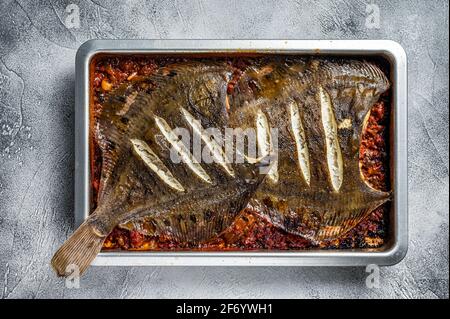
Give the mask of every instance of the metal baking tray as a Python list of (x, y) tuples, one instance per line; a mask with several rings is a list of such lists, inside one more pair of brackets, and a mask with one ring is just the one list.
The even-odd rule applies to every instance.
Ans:
[(391, 181), (394, 197), (391, 205), (389, 234), (385, 245), (380, 248), (340, 250), (260, 251), (216, 252), (181, 251), (166, 252), (154, 251), (117, 251), (101, 252), (94, 261), (93, 265), (118, 265), (125, 266), (150, 265), (245, 266), (361, 266), (369, 264), (386, 265), (395, 264), (402, 260), (407, 251), (408, 238), (407, 227), (407, 61), (405, 52), (401, 46), (395, 42), (386, 40), (90, 40), (81, 45), (76, 54), (75, 123), (75, 226), (79, 226), (90, 213), (91, 193), (89, 155), (89, 119), (90, 96), (89, 70), (91, 59), (99, 53), (114, 54), (187, 54), (191, 57), (196, 54), (215, 53), (250, 53), (344, 56), (382, 56), (390, 65), (390, 74), (392, 83), (391, 140)]

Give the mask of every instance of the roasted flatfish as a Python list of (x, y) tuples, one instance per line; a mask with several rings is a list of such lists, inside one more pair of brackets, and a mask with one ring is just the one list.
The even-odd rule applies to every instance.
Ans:
[[(244, 70), (231, 92), (227, 92), (228, 85), (236, 70), (225, 62), (184, 62), (163, 67), (155, 76), (137, 79), (120, 87), (111, 94), (98, 120), (98, 138), (102, 153), (102, 168), (97, 208), (55, 254), (51, 262), (58, 274), (64, 275), (67, 265), (76, 264), (82, 273), (100, 250), (107, 235), (117, 226), (136, 229), (145, 234), (157, 235), (166, 234), (180, 241), (197, 243), (214, 237), (231, 224), (235, 216), (245, 207), (253, 207), (259, 214), (287, 232), (296, 234), (317, 242), (341, 236), (356, 225), (374, 209), (390, 199), (390, 193), (374, 189), (367, 184), (360, 170), (359, 153), (361, 137), (371, 107), (389, 87), (389, 81), (380, 69), (372, 63), (358, 60), (330, 58), (300, 58), (280, 56), (257, 60)], [(254, 158), (247, 154), (244, 164), (227, 160), (221, 146), (201, 132), (206, 128), (217, 128), (223, 132), (226, 128), (253, 129), (257, 132), (258, 156)], [(174, 129), (180, 127), (188, 129), (190, 135), (199, 134), (215, 160), (208, 164), (195, 158), (193, 146), (181, 143)], [(181, 159), (179, 163), (173, 160), (171, 152), (175, 149)], [(266, 168), (267, 175), (261, 174), (261, 168)], [(275, 128), (278, 136), (271, 135)]]
[[(234, 217), (244, 208), (264, 177), (259, 171), (260, 166), (269, 165), (269, 161), (235, 164), (226, 161), (222, 148), (213, 140), (201, 134), (202, 128), (225, 128), (228, 120), (226, 97), (227, 85), (233, 70), (227, 63), (182, 63), (163, 69), (159, 74), (124, 85), (111, 94), (98, 120), (99, 141), (103, 160), (98, 205), (95, 210), (54, 255), (52, 264), (58, 275), (65, 275), (67, 265), (74, 264), (83, 272), (99, 252), (106, 237), (117, 225), (125, 225), (145, 217), (151, 225), (151, 229), (141, 230), (157, 234), (167, 234), (181, 241), (197, 243), (215, 236), (232, 223)], [(198, 130), (202, 141), (215, 159), (213, 163), (205, 164), (194, 158), (191, 146), (181, 142), (174, 129), (180, 127), (188, 129), (191, 135)], [(171, 151), (176, 150), (180, 162), (173, 160)]]
[[(390, 199), (390, 193), (374, 189), (367, 184), (360, 170), (359, 153), (361, 136), (372, 106), (390, 86), (388, 79), (377, 66), (366, 61), (316, 58), (269, 58), (247, 68), (240, 78), (229, 98), (230, 115), (229, 126), (243, 128), (256, 127), (258, 131), (258, 142), (260, 155), (264, 155), (277, 146), (278, 160), (249, 203), (260, 214), (289, 233), (300, 235), (315, 242), (332, 239), (340, 236), (355, 226), (375, 208)], [(269, 132), (275, 128), (279, 134), (276, 146)]]

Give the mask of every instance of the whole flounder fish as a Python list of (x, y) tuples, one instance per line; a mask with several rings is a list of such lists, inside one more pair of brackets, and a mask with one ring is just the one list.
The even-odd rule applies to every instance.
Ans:
[[(126, 225), (143, 218), (151, 222), (151, 233), (156, 234), (168, 234), (179, 240), (196, 243), (211, 238), (232, 223), (233, 219), (245, 206), (264, 176), (260, 174), (258, 168), (269, 164), (269, 160), (253, 163), (233, 164), (226, 160), (222, 149), (214, 140), (200, 134), (207, 127), (223, 128), (227, 125), (228, 119), (226, 100), (226, 90), (233, 70), (226, 63), (196, 63), (192, 62), (170, 66), (151, 78), (139, 79), (131, 84), (122, 85), (113, 93), (101, 114), (98, 122), (99, 141), (103, 158), (98, 206), (90, 216), (56, 252), (51, 262), (57, 273), (64, 276), (68, 265), (73, 264), (79, 267), (81, 273), (87, 268), (100, 250), (107, 235), (118, 225)], [(181, 142), (173, 129), (178, 127), (187, 128), (191, 134), (197, 132), (215, 160), (212, 164), (201, 163), (194, 157), (192, 147)], [(174, 161), (170, 154), (174, 148), (181, 161)], [(137, 90), (144, 87), (147, 91)]]
[[(260, 156), (267, 154), (276, 146), (278, 157), (277, 163), (271, 167), (269, 174), (250, 201), (250, 205), (264, 217), (288, 232), (300, 235), (315, 242), (331, 239), (340, 236), (355, 226), (374, 209), (389, 199), (391, 194), (371, 188), (365, 181), (360, 170), (359, 153), (362, 132), (372, 106), (389, 87), (389, 81), (380, 69), (372, 63), (356, 60), (309, 58), (268, 58), (247, 68), (236, 84), (229, 98), (230, 116), (229, 124), (233, 127), (257, 127)], [(278, 129), (277, 145), (271, 136), (271, 129)]]
[[(99, 251), (105, 238), (115, 226), (133, 227), (147, 234), (168, 234), (182, 241), (198, 242), (214, 236), (228, 226), (239, 211), (247, 205), (254, 207), (261, 215), (285, 230), (316, 241), (338, 237), (352, 228), (374, 209), (389, 199), (391, 194), (373, 189), (365, 182), (360, 171), (358, 154), (362, 132), (371, 107), (389, 87), (389, 81), (378, 67), (365, 61), (315, 58), (272, 57), (258, 60), (244, 71), (231, 93), (226, 92), (234, 69), (224, 63), (191, 62), (170, 66), (161, 71), (161, 75), (119, 88), (113, 95), (101, 114), (99, 128), (103, 162), (98, 208), (57, 252), (51, 262), (59, 274), (64, 275), (66, 265), (77, 264), (83, 272)], [(221, 147), (204, 135), (202, 139), (216, 160), (213, 164), (198, 163), (193, 157), (193, 150), (178, 143), (178, 136), (171, 130), (176, 127), (186, 127), (193, 133), (208, 127), (223, 129), (227, 127), (256, 130), (260, 162), (254, 159), (244, 164), (233, 164), (226, 160)], [(261, 165), (268, 165), (265, 159), (277, 154), (277, 162), (267, 168), (268, 176), (259, 174)], [(170, 157), (170, 148), (177, 150), (183, 160), (177, 165)], [(149, 93), (138, 92), (136, 87), (157, 87)], [(276, 139), (270, 132), (277, 129)]]

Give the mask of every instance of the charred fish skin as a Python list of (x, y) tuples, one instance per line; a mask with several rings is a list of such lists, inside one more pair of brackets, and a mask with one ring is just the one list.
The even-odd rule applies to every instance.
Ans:
[[(140, 137), (144, 131), (149, 137), (151, 133), (146, 129), (150, 126), (155, 126), (155, 118), (157, 117), (169, 122), (171, 128), (187, 126), (180, 112), (180, 107), (184, 107), (203, 123), (212, 126), (223, 127), (227, 117), (225, 102), (226, 92), (226, 84), (232, 71), (230, 67), (222, 63), (185, 63), (178, 65), (168, 66), (157, 75), (149, 78), (140, 79), (137, 83), (124, 85), (112, 93), (107, 102), (102, 113), (99, 118), (99, 126), (97, 131), (99, 144), (102, 150), (102, 173), (99, 198), (102, 197), (104, 187), (121, 157), (126, 156), (130, 148), (129, 137), (134, 138)], [(158, 138), (163, 134), (159, 129), (152, 132), (157, 134), (158, 143), (166, 143), (164, 138)], [(143, 86), (150, 87), (150, 92), (144, 92), (137, 93), (138, 88)], [(133, 102), (130, 106), (126, 107), (131, 96)]]
[(364, 122), (372, 106), (389, 87), (389, 81), (380, 69), (371, 63), (363, 61), (315, 58), (296, 59), (272, 59), (263, 64), (245, 71), (232, 94), (245, 93), (245, 97), (230, 97), (230, 123), (236, 127), (251, 127), (256, 125), (257, 113), (264, 112), (271, 126), (279, 129), (278, 184), (266, 179), (249, 203), (253, 208), (276, 225), (291, 233), (297, 234), (316, 242), (339, 237), (355, 226), (374, 209), (389, 199), (389, 193), (372, 189), (362, 178), (359, 165), (359, 148)]
[[(230, 225), (233, 218), (246, 204), (264, 178), (259, 172), (259, 163), (234, 164), (224, 167), (223, 163), (194, 163), (192, 147), (178, 145), (177, 151), (181, 154), (182, 161), (178, 163), (171, 158), (170, 150), (178, 142), (172, 130), (180, 126), (192, 131), (196, 128), (187, 120), (186, 111), (200, 121), (205, 128), (212, 127), (224, 128), (228, 120), (226, 91), (232, 70), (226, 63), (184, 63), (170, 66), (170, 71), (144, 80), (155, 87), (149, 92), (136, 92), (132, 86), (120, 88), (112, 94), (99, 119), (99, 140), (103, 161), (98, 204), (96, 209), (54, 255), (52, 265), (58, 274), (64, 276), (66, 267), (71, 264), (76, 264), (83, 273), (100, 250), (106, 237), (116, 226), (151, 215), (158, 233), (169, 233), (185, 241), (195, 243), (208, 239)], [(191, 221), (198, 218), (199, 223)]]
[[(244, 164), (234, 167), (238, 177), (232, 178), (221, 172), (228, 179), (211, 184), (199, 178), (198, 185), (194, 187), (191, 174), (184, 176), (180, 174), (186, 168), (177, 168), (177, 164), (173, 164), (167, 161), (165, 163), (174, 176), (178, 176), (178, 181), (184, 191), (163, 182), (154, 170), (149, 169), (144, 159), (138, 156), (132, 156), (120, 172), (113, 193), (106, 196), (114, 199), (113, 214), (101, 214), (96, 217), (97, 223), (103, 225), (108, 224), (112, 227), (119, 225), (126, 228), (131, 224), (136, 225), (143, 220), (151, 221), (155, 226), (152, 234), (148, 229), (144, 234), (151, 235), (169, 235), (188, 243), (199, 243), (211, 238), (232, 223), (234, 217), (242, 210), (265, 176), (258, 173), (257, 164)], [(198, 223), (192, 221), (191, 216), (195, 216), (194, 221), (202, 221)]]
[[(137, 112), (139, 118), (126, 121), (128, 123), (136, 123), (134, 127), (139, 127), (140, 133), (132, 129), (125, 132), (139, 135), (132, 137), (148, 145), (165, 167), (161, 167), (162, 171), (170, 171), (180, 184), (178, 187), (168, 187), (161, 182), (161, 178), (156, 177), (153, 171), (142, 165), (145, 161), (138, 157), (130, 155), (126, 150), (123, 154), (124, 165), (120, 165), (122, 160), (116, 161), (115, 170), (109, 174), (115, 179), (113, 194), (109, 196), (117, 203), (117, 198), (121, 198), (126, 203), (150, 208), (160, 201), (154, 199), (156, 195), (165, 202), (169, 202), (184, 196), (191, 197), (193, 192), (200, 192), (210, 190), (212, 186), (234, 183), (248, 185), (241, 175), (237, 176), (229, 173), (243, 168), (236, 168), (235, 164), (225, 167), (219, 164), (205, 164), (194, 161), (192, 148), (184, 146), (177, 150), (182, 156), (182, 163), (174, 163), (170, 156), (170, 149), (176, 145), (176, 137), (171, 133), (174, 128), (181, 127), (189, 130), (192, 137), (195, 128), (186, 116), (188, 114), (199, 121), (204, 128), (213, 127), (224, 127), (227, 118), (225, 101), (227, 84), (232, 70), (227, 65), (196, 63), (179, 64), (171, 67), (171, 78), (156, 78), (159, 88), (150, 94), (139, 94), (129, 109), (129, 112)], [(103, 135), (107, 137), (116, 136), (109, 131), (111, 112), (114, 126), (120, 127), (128, 113), (116, 118), (115, 110), (109, 109), (110, 113), (105, 115), (105, 131)], [(114, 216), (119, 223), (137, 216), (130, 215), (125, 208), (119, 216)], [(114, 144), (127, 144), (128, 135), (119, 135), (117, 140), (113, 140)], [(184, 190), (183, 194), (179, 193), (180, 185)], [(257, 169), (248, 167), (249, 172)], [(144, 124), (138, 122), (144, 120)], [(218, 195), (209, 194), (213, 197)]]

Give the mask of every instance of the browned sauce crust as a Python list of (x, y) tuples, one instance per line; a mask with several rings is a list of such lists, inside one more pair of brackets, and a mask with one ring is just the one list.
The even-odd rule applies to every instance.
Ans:
[[(143, 250), (177, 250), (192, 249), (205, 251), (226, 250), (287, 249), (293, 250), (313, 248), (332, 249), (379, 247), (383, 245), (387, 235), (389, 202), (373, 211), (370, 215), (357, 226), (339, 239), (321, 242), (317, 245), (299, 236), (289, 234), (275, 227), (252, 211), (244, 210), (232, 225), (219, 236), (206, 243), (194, 247), (184, 243), (177, 242), (162, 236), (155, 237), (142, 235), (136, 231), (131, 231), (115, 228), (105, 241), (103, 248), (108, 249)], [(142, 56), (123, 56), (107, 57), (95, 57), (91, 66), (91, 126), (90, 134), (91, 163), (93, 198), (95, 207), (98, 190), (102, 161), (100, 150), (95, 140), (94, 128), (97, 116), (101, 110), (105, 97), (105, 93), (136, 76), (143, 76), (150, 75), (166, 65), (175, 62), (188, 60), (184, 58), (153, 58)], [(381, 190), (389, 190), (388, 144), (389, 104), (389, 96), (385, 96), (373, 106), (362, 141), (360, 151), (361, 170), (365, 178), (372, 187)], [(226, 60), (236, 68), (227, 90), (232, 91), (243, 70), (252, 61), (244, 57), (226, 58)]]

